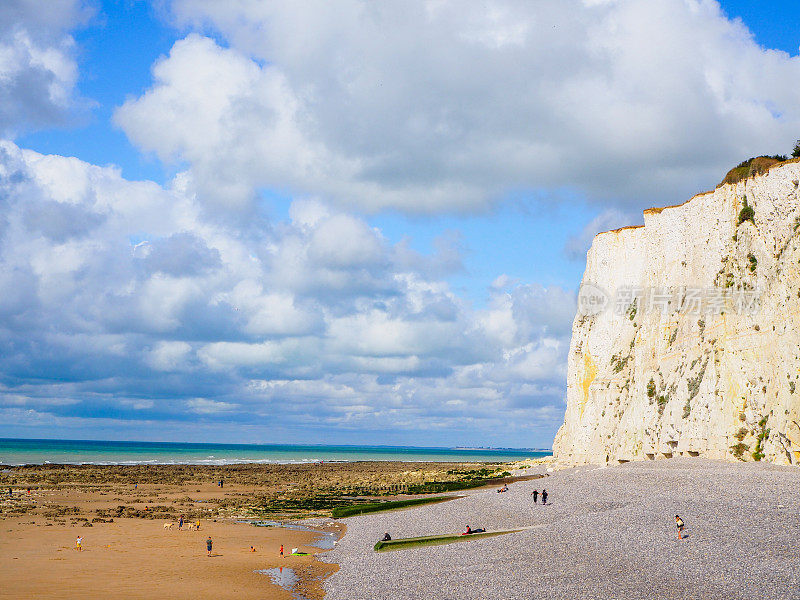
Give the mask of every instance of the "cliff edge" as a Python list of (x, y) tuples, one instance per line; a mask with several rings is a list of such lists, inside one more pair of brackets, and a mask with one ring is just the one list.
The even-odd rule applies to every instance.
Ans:
[(686, 455), (735, 460), (765, 460), (781, 464), (800, 465), (800, 162), (790, 161), (769, 166), (762, 172), (693, 197), (682, 205), (644, 210), (644, 225), (597, 234), (589, 251), (569, 350), (565, 422), (556, 435), (553, 448), (556, 459), (569, 463), (612, 463)]

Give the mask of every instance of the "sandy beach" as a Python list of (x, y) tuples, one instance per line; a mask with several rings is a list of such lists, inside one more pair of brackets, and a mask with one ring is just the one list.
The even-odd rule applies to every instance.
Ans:
[[(95, 489), (33, 489), (29, 495), (26, 489), (14, 489), (10, 499), (7, 492), (0, 499), (5, 509), (12, 507), (28, 509), (20, 516), (5, 516), (0, 526), (0, 598), (76, 598), (97, 597), (120, 598), (291, 598), (293, 594), (272, 583), (269, 575), (256, 571), (283, 567), (292, 570), (299, 580), (296, 587), (307, 598), (322, 598), (321, 580), (336, 569), (336, 565), (325, 565), (315, 560), (313, 556), (321, 550), (312, 544), (321, 536), (317, 533), (276, 527), (259, 527), (229, 519), (194, 516), (192, 524), (200, 523), (200, 530), (189, 530), (189, 519), (181, 530), (178, 520), (133, 516), (97, 517), (98, 512), (105, 514), (132, 497), (157, 498), (160, 504), (178, 503), (189, 489), (166, 489), (162, 484), (120, 485), (104, 493)], [(192, 495), (208, 502), (219, 490), (213, 483), (191, 488)], [(128, 507), (143, 513), (147, 504), (127, 503)], [(288, 556), (293, 547), (299, 547), (308, 556)], [(233, 495), (245, 493), (241, 486), (230, 486), (228, 493)], [(211, 556), (207, 556), (206, 541), (210, 536), (213, 547)], [(319, 531), (342, 532), (340, 527), (321, 527)], [(76, 550), (77, 536), (83, 537), (81, 551)], [(285, 559), (278, 554), (281, 543), (285, 548)]]
[[(161, 522), (136, 519), (120, 519), (108, 524), (96, 524), (91, 528), (64, 526), (45, 527), (28, 520), (7, 520), (3, 522), (0, 545), (0, 598), (186, 598), (266, 598), (273, 599), (293, 598), (291, 593), (271, 584), (269, 576), (255, 571), (279, 567), (291, 568), (302, 574), (304, 580), (311, 582), (335, 569), (322, 567), (312, 556), (318, 550), (308, 545), (317, 537), (310, 533), (274, 528), (260, 528), (227, 522), (201, 522), (201, 531), (163, 531)], [(287, 547), (300, 546), (312, 555), (280, 558), (277, 552), (281, 543)], [(307, 598), (322, 598), (321, 590), (311, 587), (303, 591)], [(212, 557), (207, 557), (205, 540), (209, 535), (213, 541)], [(75, 538), (83, 535), (82, 552), (75, 551)], [(254, 545), (257, 551), (249, 552), (250, 545)]]
[[(484, 464), (357, 462), (328, 464), (203, 466), (185, 465), (140, 465), (118, 466), (76, 465), (39, 465), (3, 468), (0, 474), (0, 598), (251, 598), (323, 598), (322, 583), (338, 566), (314, 559), (327, 543), (344, 535), (344, 525), (330, 521), (330, 506), (430, 480), (457, 479), (463, 472), (485, 468)], [(288, 526), (256, 527), (244, 520), (265, 519), (284, 523)], [(284, 567), (276, 576), (287, 581), (286, 589), (274, 583), (270, 574), (257, 572)], [(200, 522), (200, 531), (177, 528), (181, 514), (188, 523)], [(206, 538), (213, 539), (212, 557), (206, 555)], [(308, 556), (289, 556), (292, 548), (298, 548)], [(83, 536), (82, 551), (75, 550), (76, 537)], [(302, 519), (307, 530), (291, 528)], [(287, 557), (278, 555), (281, 544)]]
[[(323, 560), (337, 562), (341, 569), (326, 581), (327, 600), (437, 599), (617, 599), (690, 598), (705, 599), (800, 598), (800, 493), (800, 470), (761, 463), (716, 462), (693, 457), (659, 461), (630, 463), (609, 468), (583, 467), (553, 472), (543, 480), (514, 483), (504, 495), (491, 490), (475, 491), (458, 500), (389, 513), (355, 516), (344, 520), (349, 533)], [(521, 532), (468, 542), (377, 553), (372, 546), (386, 531), (396, 538), (462, 531), (466, 525), (489, 530), (527, 528)], [(530, 492), (545, 487), (549, 493), (548, 506), (534, 505)], [(686, 539), (678, 541), (674, 518), (679, 513), (686, 523)]]

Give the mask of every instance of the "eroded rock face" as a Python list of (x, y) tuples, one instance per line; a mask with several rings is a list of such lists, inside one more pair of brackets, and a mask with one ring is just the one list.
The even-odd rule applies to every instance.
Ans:
[(735, 460), (766, 460), (781, 464), (800, 464), (800, 163), (794, 161), (773, 167), (764, 174), (696, 196), (683, 205), (644, 211), (644, 226), (598, 234), (588, 254), (580, 301), (596, 286), (594, 302), (584, 302), (575, 319), (568, 363), (567, 408), (564, 424), (554, 440), (554, 454), (559, 460), (577, 463), (601, 463), (662, 458), (683, 454)]

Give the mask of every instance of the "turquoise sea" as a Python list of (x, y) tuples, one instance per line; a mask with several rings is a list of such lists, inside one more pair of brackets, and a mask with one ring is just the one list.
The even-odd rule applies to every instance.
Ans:
[(255, 463), (300, 463), (326, 461), (366, 461), (501, 462), (548, 456), (550, 451), (529, 449), (439, 448), (394, 446), (213, 444), (154, 442), (60, 440), (40, 439), (14, 439), (0, 438), (0, 465), (40, 464), (182, 464), (215, 465)]

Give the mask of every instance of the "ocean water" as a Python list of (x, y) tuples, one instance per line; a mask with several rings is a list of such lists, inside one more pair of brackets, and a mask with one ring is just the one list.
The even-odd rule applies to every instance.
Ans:
[(0, 465), (40, 464), (176, 464), (215, 465), (257, 463), (290, 463), (366, 461), (502, 462), (547, 456), (549, 451), (525, 449), (493, 449), (437, 448), (393, 446), (279, 445), (217, 444), (149, 442), (12, 439), (0, 438)]

